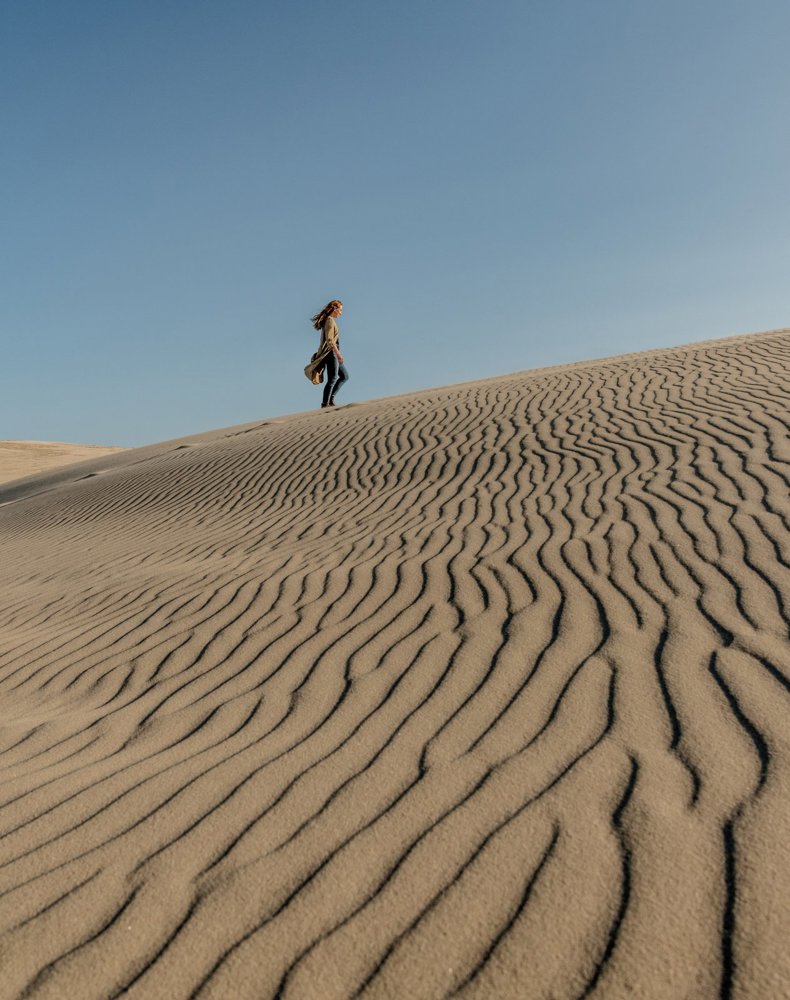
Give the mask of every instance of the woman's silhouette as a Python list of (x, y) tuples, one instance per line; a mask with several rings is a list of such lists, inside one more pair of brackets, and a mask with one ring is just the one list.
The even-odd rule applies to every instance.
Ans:
[(315, 329), (321, 330), (321, 343), (318, 351), (313, 360), (316, 362), (325, 357), (326, 384), (323, 391), (322, 408), (334, 406), (336, 394), (349, 377), (339, 346), (339, 334), (336, 318), (342, 314), (343, 304), (338, 300), (332, 300), (318, 313), (311, 320)]

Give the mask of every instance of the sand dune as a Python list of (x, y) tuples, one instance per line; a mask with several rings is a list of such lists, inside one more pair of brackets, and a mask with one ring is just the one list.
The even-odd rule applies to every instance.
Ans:
[(781, 331), (508, 376), (261, 423), (119, 454), (0, 488), (0, 703), (2, 707), (0, 897), (3, 998), (372, 998), (781, 997), (790, 995), (790, 542), (790, 331)]
[(0, 444), (0, 484), (20, 478), (37, 474), (50, 469), (115, 453), (121, 450), (117, 448), (52, 442), (2, 440)]

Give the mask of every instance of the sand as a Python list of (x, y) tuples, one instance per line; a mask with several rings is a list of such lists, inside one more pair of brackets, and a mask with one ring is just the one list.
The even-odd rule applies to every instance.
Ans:
[(790, 437), (790, 331), (780, 331), (537, 371), (276, 419), (97, 459), (0, 487), (0, 703), (2, 707), (0, 893), (3, 998), (259, 998), (770, 998), (790, 996)]
[(53, 442), (1, 440), (0, 445), (0, 484), (62, 466), (115, 453), (122, 450), (118, 448)]

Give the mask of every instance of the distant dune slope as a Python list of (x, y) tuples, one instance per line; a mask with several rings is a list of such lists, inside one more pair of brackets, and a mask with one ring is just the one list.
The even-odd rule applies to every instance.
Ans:
[(0, 492), (0, 767), (0, 991), (3, 997), (74, 998), (609, 997), (777, 997), (790, 995), (790, 541), (790, 333), (782, 331), (511, 376), (267, 422), (138, 451)]
[(50, 442), (0, 440), (0, 484), (23, 477), (27, 477), (54, 468), (117, 452), (122, 449), (107, 447)]

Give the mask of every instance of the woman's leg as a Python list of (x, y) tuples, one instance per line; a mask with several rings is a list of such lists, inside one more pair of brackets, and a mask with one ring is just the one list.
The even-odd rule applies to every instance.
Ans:
[(335, 355), (332, 352), (327, 360), (325, 371), (326, 381), (323, 392), (322, 402), (322, 406), (328, 405), (333, 394), (338, 375), (339, 364)]
[(338, 392), (343, 385), (349, 378), (348, 372), (344, 364), (339, 364), (337, 371), (337, 376), (329, 398), (329, 402), (333, 402)]

